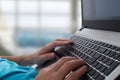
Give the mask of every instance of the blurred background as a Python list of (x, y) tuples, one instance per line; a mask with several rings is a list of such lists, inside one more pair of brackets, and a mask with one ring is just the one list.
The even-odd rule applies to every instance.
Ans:
[(80, 0), (0, 0), (0, 55), (22, 55), (29, 54), (34, 52), (39, 48), (52, 41), (56, 39), (57, 38), (67, 38), (69, 39), (72, 34), (81, 26), (81, 9)]

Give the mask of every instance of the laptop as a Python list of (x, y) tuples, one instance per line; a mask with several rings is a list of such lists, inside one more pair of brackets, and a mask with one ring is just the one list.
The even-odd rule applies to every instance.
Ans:
[(120, 80), (120, 0), (81, 0), (82, 14), (82, 28), (78, 29), (72, 36), (70, 39), (73, 41), (73, 44), (65, 46), (60, 48), (55, 51), (57, 56), (54, 60), (50, 62), (43, 66), (44, 67), (54, 62), (60, 58), (64, 56), (71, 56), (76, 57), (80, 59), (82, 59), (87, 62), (88, 68), (88, 72), (79, 80)]
[(120, 40), (120, 0), (83, 0), (81, 1), (82, 9), (82, 28), (78, 29), (72, 36), (70, 39), (73, 41), (73, 44), (62, 47), (57, 50), (56, 51), (57, 56), (60, 58), (64, 56), (72, 56), (83, 59), (88, 65), (88, 70), (87, 74), (85, 74), (81, 80), (120, 80)]

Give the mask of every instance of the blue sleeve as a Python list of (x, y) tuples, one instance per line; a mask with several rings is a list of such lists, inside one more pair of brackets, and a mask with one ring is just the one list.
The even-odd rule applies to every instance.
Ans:
[(34, 69), (28, 66), (21, 66), (13, 62), (6, 59), (0, 59), (0, 80), (34, 80), (34, 79), (37, 74), (37, 73), (36, 69)]

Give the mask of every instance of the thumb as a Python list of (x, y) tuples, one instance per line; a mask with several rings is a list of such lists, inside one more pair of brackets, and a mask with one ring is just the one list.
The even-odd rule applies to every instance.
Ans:
[(45, 61), (51, 60), (55, 58), (55, 53), (49, 53), (41, 55), (41, 58), (42, 62), (47, 62)]

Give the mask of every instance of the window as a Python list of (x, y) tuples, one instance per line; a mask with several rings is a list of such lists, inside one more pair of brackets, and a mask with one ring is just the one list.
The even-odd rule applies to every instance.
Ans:
[(16, 8), (15, 2), (17, 1), (13, 0), (0, 0), (1, 10), (3, 13), (14, 13), (15, 11), (15, 6)]
[[(15, 46), (18, 47), (22, 48), (28, 46), (34, 47), (38, 47), (42, 46), (51, 41), (55, 39), (56, 38), (60, 37), (66, 38), (70, 36), (71, 32), (71, 21), (72, 12), (71, 14), (72, 9), (71, 8), (72, 6), (71, 1), (73, 0), (0, 0), (0, 17), (2, 21), (2, 24), (4, 23), (4, 25), (2, 25), (0, 23), (0, 31), (4, 31), (2, 32), (9, 30), (11, 36), (11, 42), (17, 45)], [(7, 40), (3, 40), (4, 42), (6, 41), (7, 43)]]
[(39, 3), (37, 0), (20, 0), (18, 3), (18, 12), (21, 14), (27, 13), (30, 14), (37, 14), (38, 13), (38, 9)]
[(26, 26), (29, 30), (31, 27), (34, 28), (32, 27), (37, 28), (38, 26), (38, 16), (34, 15), (30, 16), (32, 15), (19, 15), (18, 18), (18, 24), (19, 28), (26, 28)]

